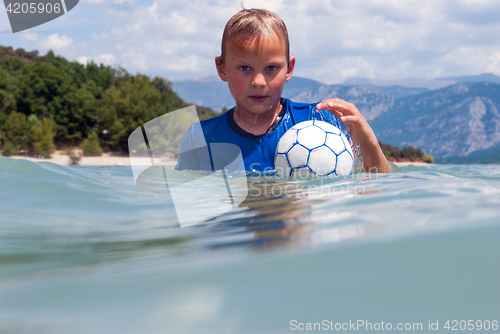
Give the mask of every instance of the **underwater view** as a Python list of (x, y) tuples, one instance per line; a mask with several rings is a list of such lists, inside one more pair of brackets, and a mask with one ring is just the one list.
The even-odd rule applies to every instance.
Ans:
[[(215, 194), (220, 183), (206, 181), (185, 187), (183, 206), (201, 221), (181, 228), (169, 189), (146, 189), (136, 184), (130, 167), (59, 166), (48, 162), (37, 163), (0, 156), (0, 333), (124, 333), (280, 333), (318, 331), (370, 331), (497, 332), (500, 315), (500, 165), (436, 165), (395, 167), (392, 174), (356, 173), (350, 176), (307, 179), (279, 178), (271, 174), (225, 175), (236, 181), (245, 198), (231, 210), (209, 219), (201, 219), (209, 211), (224, 205)], [(167, 177), (182, 180), (188, 174), (169, 168)]]

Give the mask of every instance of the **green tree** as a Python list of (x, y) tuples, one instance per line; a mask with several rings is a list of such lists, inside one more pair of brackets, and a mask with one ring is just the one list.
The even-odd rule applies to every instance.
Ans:
[(99, 110), (99, 116), (100, 124), (103, 130), (107, 130), (104, 136), (104, 142), (111, 147), (127, 150), (128, 136), (138, 127), (150, 120), (162, 114), (165, 109), (162, 105), (160, 92), (152, 85), (146, 76), (137, 76), (121, 83), (118, 87), (112, 86), (105, 92), (103, 105)]
[(38, 154), (45, 156), (46, 158), (50, 158), (50, 154), (55, 151), (54, 139), (55, 135), (55, 126), (54, 122), (52, 118), (43, 118), (40, 126), (32, 128), (31, 132), (32, 144), (33, 150)]
[(2, 148), (2, 155), (6, 156), (10, 156), (15, 153), (14, 147), (13, 147), (12, 143), (8, 142), (5, 142)]
[(28, 116), (27, 121), (28, 141), (28, 148), (32, 151), (34, 151), (33, 144), (35, 140), (33, 133), (34, 134), (33, 130), (36, 128), (41, 128), (42, 124), (42, 123), (35, 114), (32, 114)]
[(87, 138), (83, 140), (80, 146), (81, 150), (82, 149), (85, 156), (101, 156), (103, 152), (99, 142), (99, 138), (96, 132), (89, 134)]
[(35, 127), (39, 127), (41, 126), (41, 122), (35, 114), (30, 114), (32, 115), (28, 116), (27, 121), (28, 129), (30, 130)]
[[(156, 77), (152, 79), (143, 75), (132, 76), (121, 67), (112, 67), (91, 63), (84, 65), (56, 56), (51, 50), (44, 56), (39, 56), (37, 51), (14, 50), (10, 47), (0, 47), (0, 130), (3, 134), (0, 138), (0, 144), (10, 143), (13, 151), (24, 148), (50, 151), (49, 140), (44, 139), (45, 144), (40, 147), (41, 137), (47, 137), (48, 123), (42, 124), (44, 119), (52, 119), (54, 139), (58, 144), (73, 146), (81, 143), (83, 138), (90, 138), (92, 133), (97, 132), (102, 145), (115, 149), (128, 150), (128, 136), (137, 128), (149, 121), (171, 111), (185, 107), (186, 103), (171, 89), (171, 84), (167, 79)], [(218, 115), (209, 108), (199, 107), (199, 115), (201, 120)], [(177, 138), (167, 141), (178, 143)], [(22, 115), (24, 115), (24, 129), (20, 130), (23, 126)], [(42, 128), (46, 129), (42, 136)]]
[(200, 120), (205, 120), (214, 117), (219, 116), (220, 114), (208, 107), (196, 106), (196, 107), (199, 117)]
[(422, 161), (425, 162), (430, 163), (434, 163), (434, 159), (432, 155), (428, 154), (423, 154)]
[(25, 115), (14, 111), (6, 118), (2, 128), (4, 140), (6, 142), (10, 142), (13, 148), (14, 153), (19, 151), (19, 150), (27, 148), (29, 135), (28, 134), (28, 129)]
[(187, 106), (187, 104), (171, 89), (171, 83), (167, 79), (163, 78), (155, 77), (151, 82), (153, 86), (160, 94), (160, 102), (162, 109), (162, 113), (173, 111)]
[(24, 67), (20, 80), (20, 93), (18, 97), (18, 110), (27, 115), (34, 113), (39, 119), (52, 116), (56, 124), (56, 139), (76, 144), (80, 142), (97, 124), (97, 110), (98, 104), (93, 93), (102, 94), (102, 90), (91, 82), (86, 83), (84, 74), (78, 73), (85, 70), (80, 64), (70, 63), (63, 58), (51, 56), (44, 62), (37, 62), (32, 66)]
[(16, 110), (16, 102), (15, 95), (17, 87), (15, 83), (15, 79), (5, 70), (0, 67), (0, 113), (9, 113)]

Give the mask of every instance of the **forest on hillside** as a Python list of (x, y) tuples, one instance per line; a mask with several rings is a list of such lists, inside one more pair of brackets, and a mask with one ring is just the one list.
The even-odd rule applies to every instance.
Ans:
[[(170, 82), (163, 78), (150, 78), (144, 75), (132, 75), (122, 68), (99, 65), (92, 63), (85, 65), (69, 61), (62, 57), (56, 56), (51, 50), (45, 56), (39, 56), (38, 51), (27, 52), (22, 49), (14, 50), (10, 47), (0, 47), (0, 145), (3, 155), (25, 152), (48, 156), (56, 147), (61, 148), (65, 146), (84, 146), (87, 154), (98, 153), (101, 147), (113, 151), (127, 152), (127, 139), (131, 132), (146, 122), (168, 112), (188, 106), (171, 88)], [(217, 115), (212, 109), (196, 106), (202, 120)]]

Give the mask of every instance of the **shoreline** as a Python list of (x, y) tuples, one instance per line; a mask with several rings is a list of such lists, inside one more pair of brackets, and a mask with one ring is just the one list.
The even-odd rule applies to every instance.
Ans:
[[(88, 157), (83, 156), (77, 164), (72, 164), (68, 154), (64, 151), (58, 150), (51, 154), (51, 158), (47, 159), (37, 158), (20, 155), (13, 155), (8, 158), (27, 160), (33, 162), (49, 162), (60, 165), (67, 166), (131, 166), (131, 161), (129, 155), (116, 155), (113, 153), (103, 153), (102, 156)], [(151, 159), (148, 157), (139, 157), (141, 158), (134, 157), (134, 165), (147, 166), (151, 166)], [(175, 166), (177, 163), (177, 159), (164, 159), (164, 166)]]
[[(93, 157), (82, 157), (76, 166), (131, 166), (130, 156), (126, 155), (118, 155), (108, 152), (101, 156)], [(62, 150), (57, 150), (52, 154), (50, 159), (35, 158), (22, 155), (14, 155), (9, 157), (13, 159), (21, 159), (36, 162), (49, 162), (60, 165), (67, 166), (73, 165), (68, 155)], [(392, 162), (399, 167), (404, 167), (409, 165), (420, 166), (430, 166), (435, 164), (418, 161), (420, 162), (414, 161), (415, 162), (407, 161), (402, 161), (400, 162)], [(138, 158), (134, 157), (134, 165), (147, 166), (151, 165), (151, 161), (149, 157), (144, 157)], [(172, 158), (164, 160), (164, 165), (169, 166), (175, 166), (177, 163), (177, 159)]]
[(403, 167), (411, 165), (418, 166), (430, 166), (435, 165), (435, 163), (419, 162), (403, 161), (405, 162), (398, 162), (390, 161), (399, 167)]

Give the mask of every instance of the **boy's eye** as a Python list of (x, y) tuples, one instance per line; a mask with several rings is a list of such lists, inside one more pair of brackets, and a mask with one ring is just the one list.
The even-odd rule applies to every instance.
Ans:
[(267, 69), (269, 71), (274, 71), (278, 69), (278, 67), (276, 66), (268, 66)]
[(250, 69), (250, 67), (248, 66), (242, 66), (239, 68), (243, 71), (249, 71)]

